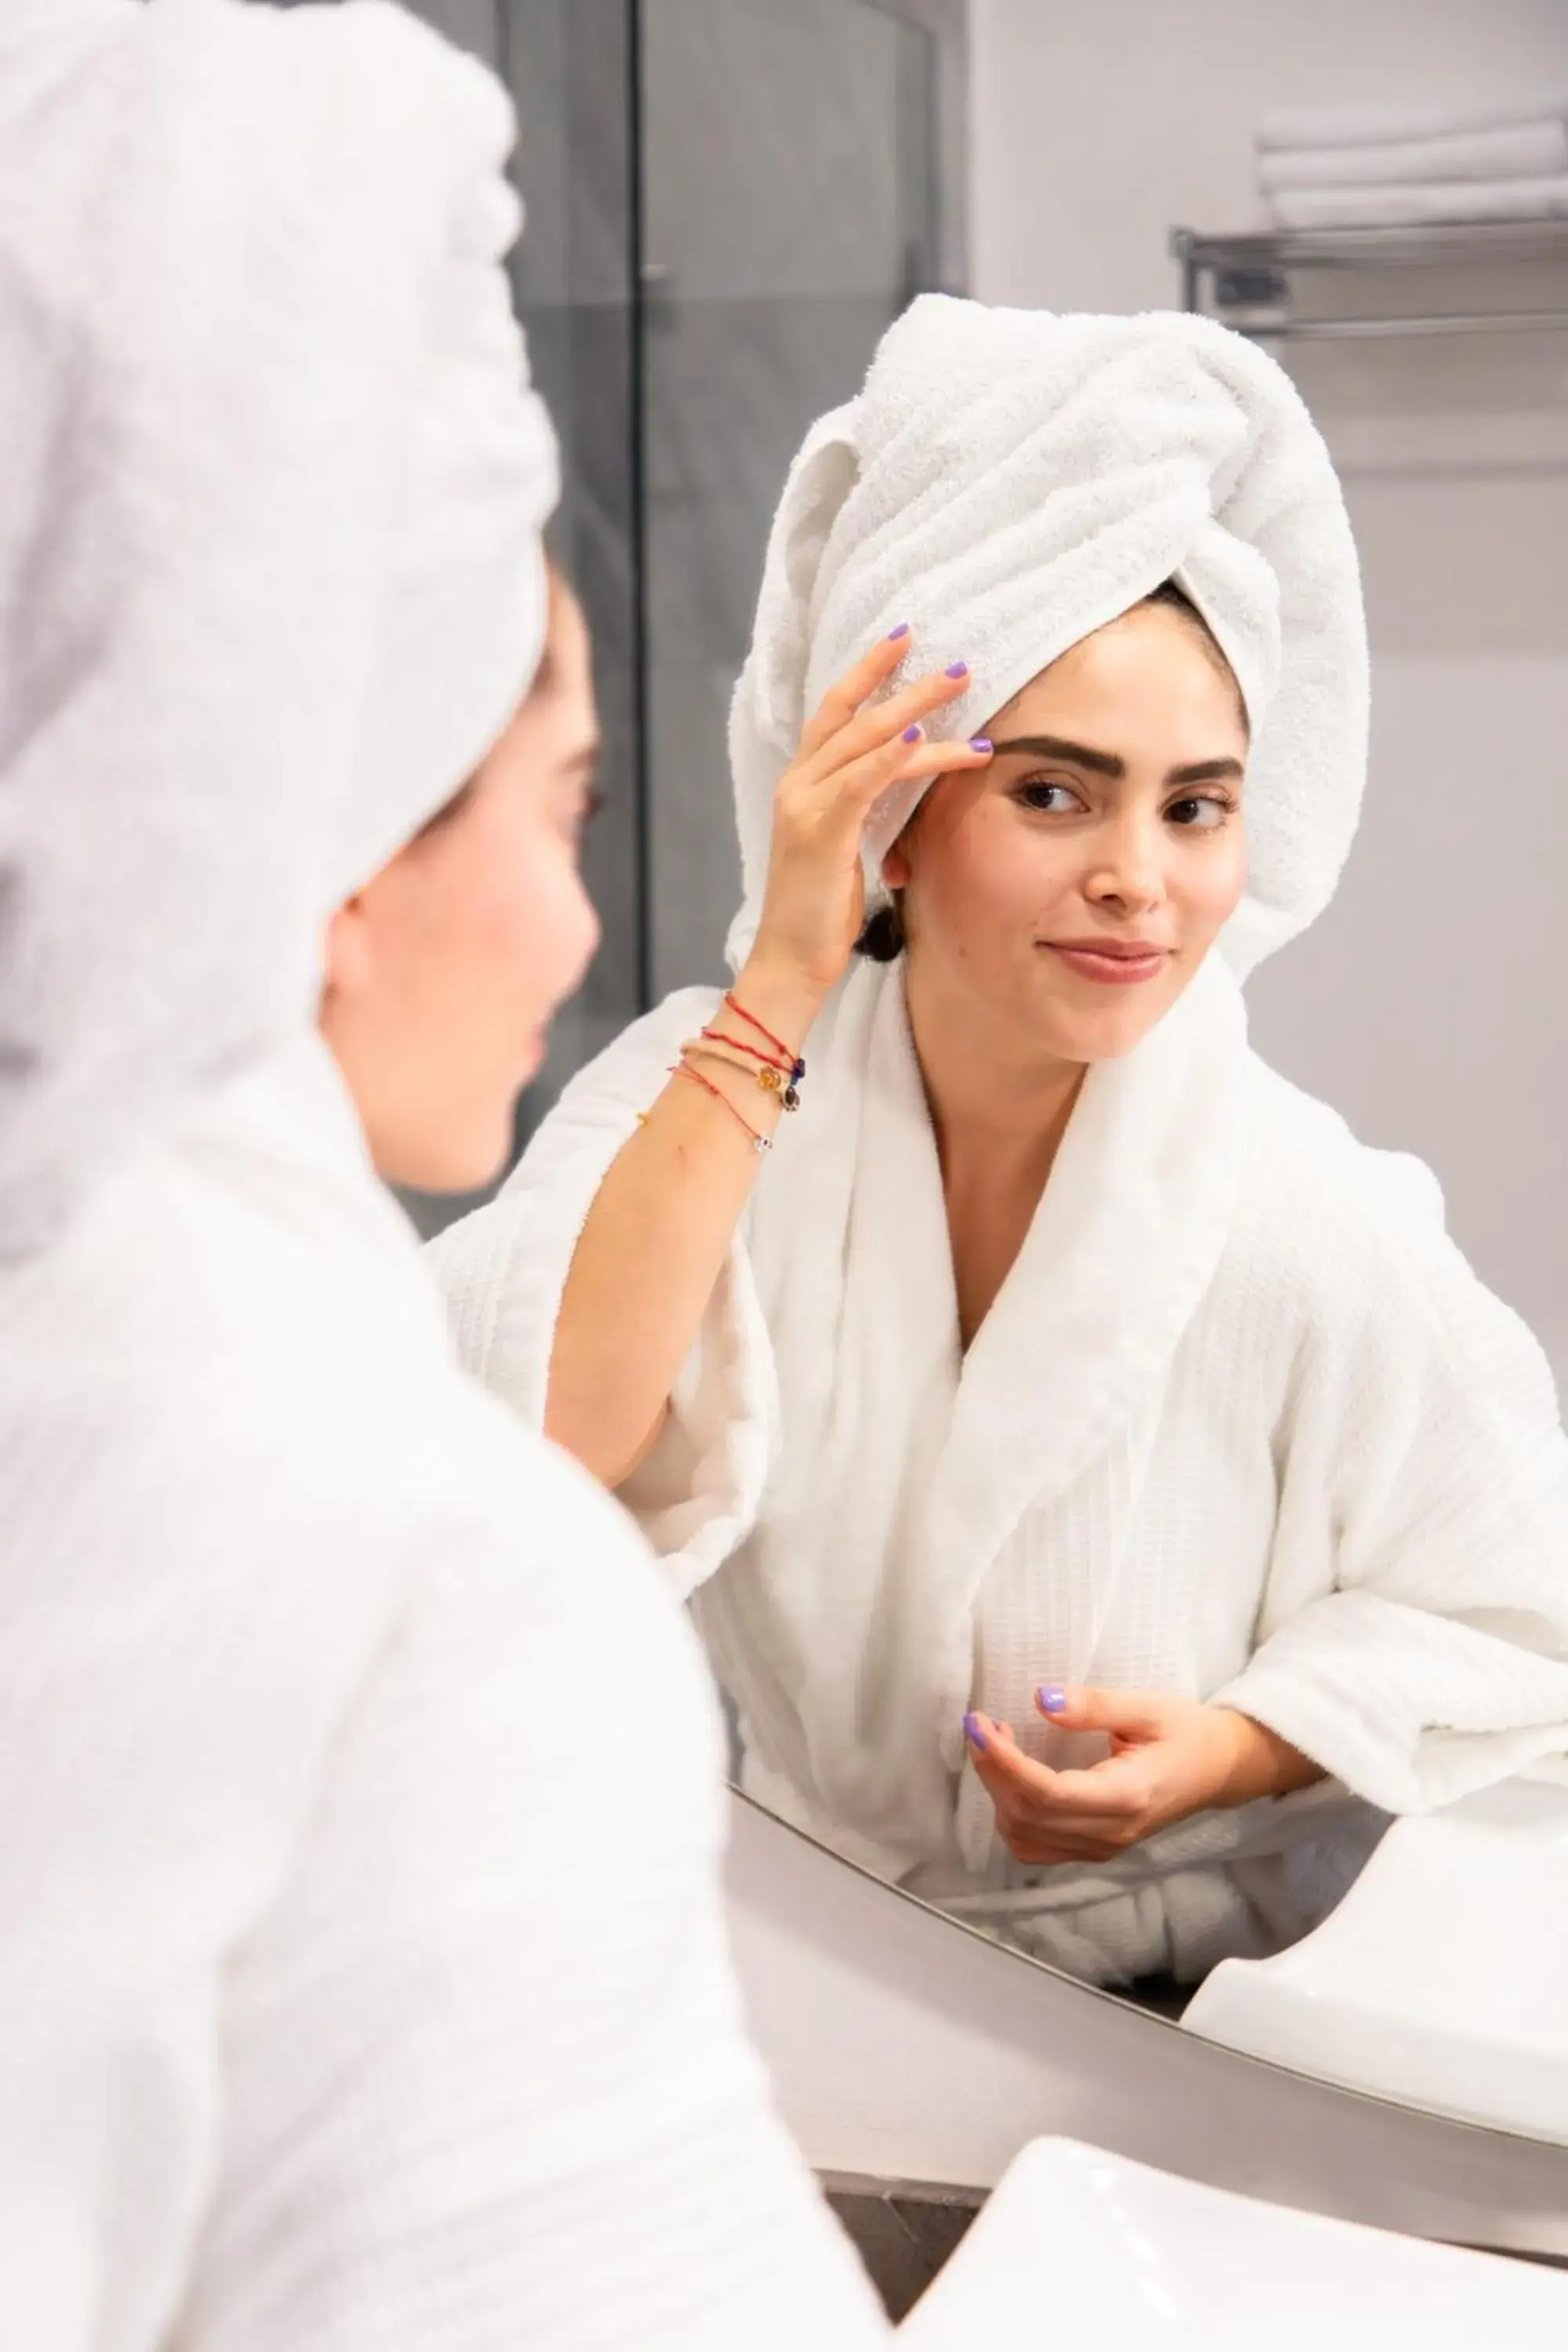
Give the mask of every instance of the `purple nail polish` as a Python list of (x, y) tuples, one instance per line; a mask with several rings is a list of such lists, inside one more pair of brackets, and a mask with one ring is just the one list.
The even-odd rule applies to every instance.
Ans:
[(945, 673), (948, 677), (957, 679), (968, 675), (969, 666), (964, 660), (958, 660), (949, 666)]
[(963, 1727), (966, 1737), (978, 1751), (985, 1752), (986, 1743), (984, 1737), (980, 1730), (974, 1715), (971, 1712), (964, 1715)]
[(923, 730), (919, 724), (915, 723), (907, 728), (904, 731), (902, 740), (907, 743), (913, 744), (922, 740)]
[(907, 622), (899, 624), (889, 632), (889, 641), (900, 640), (910, 634), (910, 625)]
[(970, 748), (979, 752), (989, 753), (994, 748), (991, 740), (982, 737), (977, 737), (970, 740)]
[(1048, 1715), (1059, 1714), (1066, 1710), (1068, 1704), (1067, 1694), (1062, 1687), (1055, 1685), (1041, 1686), (1037, 1695), (1037, 1701), (1043, 1712)]

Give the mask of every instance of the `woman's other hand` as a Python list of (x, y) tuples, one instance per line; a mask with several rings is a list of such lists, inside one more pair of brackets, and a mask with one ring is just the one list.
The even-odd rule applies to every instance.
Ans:
[(931, 715), (965, 691), (971, 680), (962, 663), (865, 707), (911, 649), (909, 631), (903, 628), (882, 641), (832, 688), (803, 735), (798, 755), (777, 784), (768, 878), (757, 937), (735, 992), (749, 1004), (753, 995), (776, 1005), (782, 989), (815, 1009), (844, 973), (865, 917), (861, 851), (866, 823), (877, 800), (893, 786), (984, 765), (991, 755), (989, 744), (932, 739), (924, 724)]
[(1210, 1808), (1231, 1808), (1307, 1786), (1323, 1777), (1321, 1768), (1277, 1735), (1237, 1710), (1157, 1693), (1050, 1688), (1037, 1694), (1037, 1706), (1059, 1729), (1105, 1732), (1111, 1740), (1111, 1755), (1089, 1768), (1055, 1770), (1025, 1756), (1009, 1727), (976, 1712), (964, 1718), (973, 1766), (993, 1801), (1000, 1836), (1016, 1859), (1032, 1864), (1105, 1862), (1174, 1822)]

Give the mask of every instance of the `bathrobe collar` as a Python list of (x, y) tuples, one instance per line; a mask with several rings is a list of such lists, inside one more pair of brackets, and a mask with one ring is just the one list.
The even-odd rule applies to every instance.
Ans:
[[(961, 1359), (950, 1244), (934, 1136), (909, 1028), (900, 968), (864, 965), (854, 971), (815, 1040), (806, 1108), (784, 1137), (753, 1201), (749, 1242), (779, 1372), (783, 1444), (757, 1538), (701, 1601), (720, 1654), (771, 1643), (780, 1708), (750, 1728), (782, 1769), (882, 1838), (888, 1856), (931, 1851), (931, 1808), (952, 1810), (973, 1667), (974, 1612), (981, 1583), (1025, 1516), (1053, 1502), (1161, 1388), (1176, 1347), (1214, 1274), (1233, 1216), (1245, 1148), (1247, 1051), (1239, 988), (1216, 957), (1135, 1053), (1089, 1071), (1023, 1249), (966, 1355)], [(861, 1724), (862, 1739), (846, 1748), (845, 1721)]]

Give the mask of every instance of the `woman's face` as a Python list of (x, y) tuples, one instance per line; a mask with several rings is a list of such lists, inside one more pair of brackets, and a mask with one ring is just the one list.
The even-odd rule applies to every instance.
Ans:
[(1240, 898), (1247, 872), (1241, 796), (1248, 736), (1236, 683), (1197, 624), (1171, 607), (1142, 605), (1084, 639), (1037, 677), (987, 726), (997, 754), (987, 770), (940, 779), (884, 864), (887, 880), (901, 890), (912, 988), (1016, 1055), (1083, 1064), (1126, 1054), (1181, 995)]
[(553, 1012), (578, 987), (599, 939), (598, 923), (579, 876), (579, 845), (591, 802), (598, 744), (586, 625), (573, 595), (553, 581), (544, 658), (531, 691), (463, 793), (341, 909), (331, 925), (321, 1025), (357, 1102), (377, 1168), (387, 1180), (429, 1191), (471, 1191), (491, 1181), (509, 1157), (516, 1097), (540, 1067)]

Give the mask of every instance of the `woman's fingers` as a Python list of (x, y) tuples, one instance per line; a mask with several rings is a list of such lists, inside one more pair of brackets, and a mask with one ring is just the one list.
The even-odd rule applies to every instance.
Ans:
[(1073, 1769), (1054, 1773), (1049, 1789), (1039, 1792), (1039, 1809), (1062, 1823), (1113, 1821), (1142, 1813), (1148, 1802), (1147, 1770), (1142, 1759), (1146, 1751), (1140, 1748), (1084, 1769)]
[(1013, 1744), (1009, 1730), (973, 1712), (964, 1719), (973, 1769), (995, 1801), (1014, 1805), (1039, 1801), (1055, 1777), (1050, 1769), (1027, 1758)]
[(1148, 1749), (1131, 1748), (1086, 1769), (1056, 1770), (1037, 1762), (1017, 1748), (1010, 1727), (974, 1710), (964, 1718), (971, 1760), (995, 1809), (998, 1834), (1015, 1859), (1031, 1865), (1090, 1865), (1110, 1860), (1142, 1835), (1150, 1802)]
[(906, 735), (910, 726), (921, 726), (932, 714), (967, 691), (969, 681), (966, 670), (956, 677), (945, 673), (921, 678), (855, 714), (833, 731), (800, 766), (803, 777), (816, 783), (834, 777), (846, 766)]
[(840, 809), (860, 823), (877, 797), (899, 784), (984, 767), (993, 756), (988, 746), (978, 750), (973, 743), (927, 739), (921, 730), (910, 729), (889, 742), (837, 770), (816, 789), (823, 814)]
[(1046, 1685), (1035, 1693), (1035, 1705), (1047, 1720), (1058, 1727), (1077, 1731), (1097, 1730), (1127, 1740), (1146, 1740), (1160, 1738), (1169, 1729), (1172, 1717), (1187, 1704), (1158, 1692), (1102, 1690), (1077, 1685)]
[(868, 817), (879, 797), (899, 785), (984, 767), (993, 755), (988, 746), (979, 750), (972, 743), (927, 740), (917, 729), (911, 740), (902, 737), (840, 770), (822, 782), (779, 804), (806, 836), (835, 845), (838, 854), (850, 845), (857, 849)]
[(882, 681), (899, 667), (910, 648), (910, 632), (904, 625), (879, 642), (830, 688), (803, 732), (798, 755), (802, 761), (809, 759), (836, 733), (851, 720)]

